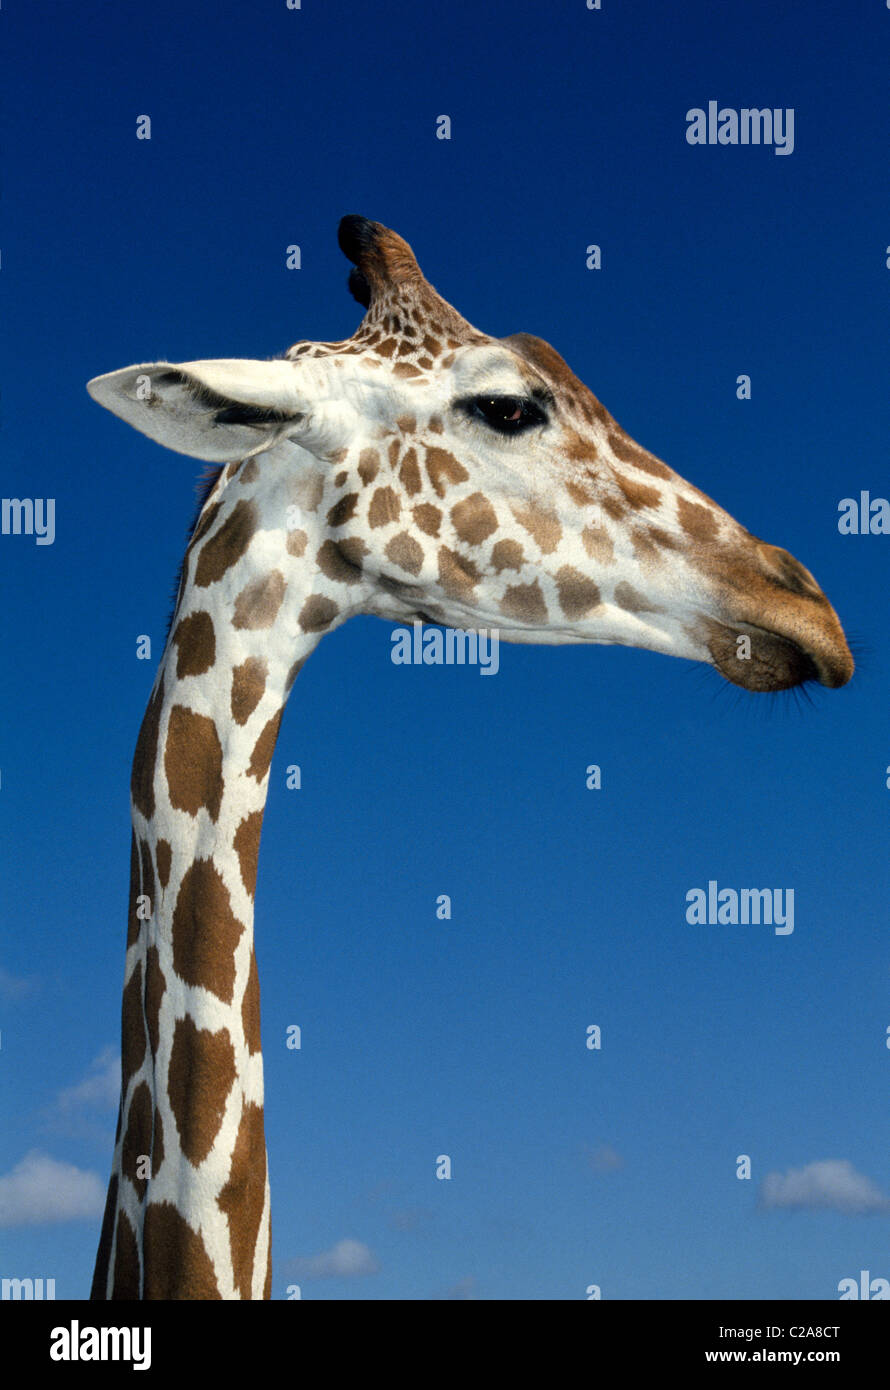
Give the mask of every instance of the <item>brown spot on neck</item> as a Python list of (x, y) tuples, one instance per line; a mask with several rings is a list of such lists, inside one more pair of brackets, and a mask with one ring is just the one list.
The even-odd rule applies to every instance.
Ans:
[(210, 614), (200, 610), (179, 622), (170, 641), (178, 648), (176, 675), (180, 678), (191, 675), (202, 675), (215, 664), (215, 636), (213, 624)]
[(210, 717), (194, 713), (182, 705), (175, 705), (170, 713), (164, 760), (170, 803), (174, 808), (195, 815), (203, 806), (213, 822), (218, 818), (223, 790), (222, 749), (214, 721)]
[(146, 1210), (143, 1237), (145, 1272), (143, 1298), (157, 1300), (219, 1300), (221, 1296), (212, 1264), (202, 1239), (170, 1202), (150, 1203)]
[(194, 581), (197, 587), (206, 587), (220, 579), (245, 553), (254, 534), (258, 523), (256, 507), (252, 501), (241, 499), (217, 531), (203, 546), (198, 557)]
[(229, 1005), (232, 1001), (235, 976), (234, 953), (244, 928), (233, 912), (229, 892), (212, 860), (198, 858), (189, 866), (183, 876), (172, 918), (173, 967), (176, 973), (186, 984), (205, 987)]
[(164, 690), (165, 678), (162, 670), (155, 692), (150, 699), (140, 730), (135, 751), (131, 779), (131, 794), (134, 805), (148, 821), (154, 818), (155, 811), (154, 777), (157, 758), (160, 718), (164, 700)]
[(266, 1165), (263, 1112), (261, 1107), (247, 1102), (243, 1107), (228, 1179), (218, 1198), (219, 1207), (228, 1217), (234, 1285), (243, 1299), (250, 1299), (258, 1235), (265, 1201)]
[(183, 1155), (197, 1167), (207, 1158), (220, 1131), (228, 1098), (236, 1077), (235, 1053), (228, 1029), (212, 1031), (198, 1027), (188, 1014), (176, 1021), (170, 1056), (167, 1080), (167, 1092)]
[(265, 691), (268, 669), (266, 660), (255, 657), (250, 657), (233, 669), (230, 702), (232, 717), (239, 726), (246, 724), (261, 700)]
[(247, 775), (252, 776), (260, 783), (264, 780), (268, 773), (276, 742), (281, 718), (284, 711), (280, 710), (269, 719), (259, 736), (252, 752), (250, 763), (247, 769)]

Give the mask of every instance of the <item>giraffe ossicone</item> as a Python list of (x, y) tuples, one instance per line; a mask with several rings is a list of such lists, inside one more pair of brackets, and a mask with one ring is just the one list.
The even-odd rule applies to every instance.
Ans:
[(262, 1298), (270, 1295), (271, 1251), (253, 907), (260, 833), (278, 724), (296, 674), (323, 635), (355, 614), (496, 631), (507, 642), (622, 644), (711, 663), (727, 680), (753, 691), (775, 691), (815, 680), (835, 688), (849, 680), (854, 666), (838, 618), (811, 574), (786, 552), (755, 538), (707, 497), (630, 439), (548, 343), (524, 333), (498, 340), (473, 328), (427, 283), (406, 241), (380, 224), (349, 216), (340, 223), (340, 245), (354, 265), (348, 286), (367, 312), (353, 337), (337, 343), (299, 342), (280, 359), (145, 363), (93, 379), (87, 388), (98, 402), (165, 447), (218, 464), (187, 548), (171, 630), (138, 739), (131, 782), (133, 838), (122, 1030), (122, 1095), (112, 1174), (93, 1287), (96, 1298)]

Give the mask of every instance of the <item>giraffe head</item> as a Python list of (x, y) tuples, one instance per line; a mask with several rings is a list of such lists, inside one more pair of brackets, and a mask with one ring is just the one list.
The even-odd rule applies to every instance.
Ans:
[(417, 618), (462, 628), (495, 628), (506, 641), (549, 643), (584, 642), (636, 646), (712, 664), (727, 680), (752, 691), (775, 691), (815, 680), (835, 688), (849, 680), (854, 666), (837, 616), (811, 574), (787, 552), (757, 539), (720, 507), (630, 438), (547, 342), (523, 333), (499, 340), (474, 329), (427, 283), (407, 242), (380, 224), (350, 215), (340, 223), (340, 246), (351, 261), (350, 290), (367, 311), (354, 337), (335, 343), (300, 342), (274, 361), (217, 360), (136, 366), (95, 379), (88, 387), (96, 400), (149, 436), (174, 450), (224, 465), (195, 535), (217, 534), (245, 504), (251, 508), (251, 548), (259, 587), (271, 569), (279, 575), (278, 592), (300, 594), (293, 628), (322, 632), (360, 611), (401, 622)]

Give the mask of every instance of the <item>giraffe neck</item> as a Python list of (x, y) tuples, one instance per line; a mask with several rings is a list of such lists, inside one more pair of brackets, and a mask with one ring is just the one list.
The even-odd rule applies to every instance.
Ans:
[[(122, 1023), (122, 1098), (114, 1160), (93, 1288), (97, 1298), (269, 1298), (271, 1272), (269, 1191), (265, 1150), (258, 980), (253, 944), (253, 911), (259, 842), (271, 760), (283, 707), (296, 673), (319, 639), (320, 631), (294, 634), (281, 661), (267, 631), (268, 596), (253, 594), (253, 621), (245, 602), (243, 625), (211, 615), (207, 594), (188, 582), (188, 556), (178, 610), (136, 745), (131, 786), (133, 832), (129, 924)], [(302, 596), (289, 593), (299, 612)]]

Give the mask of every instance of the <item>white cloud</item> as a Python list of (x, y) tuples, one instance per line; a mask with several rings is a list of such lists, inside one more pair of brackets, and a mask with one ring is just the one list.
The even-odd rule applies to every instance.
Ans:
[(767, 1174), (762, 1183), (760, 1197), (762, 1206), (769, 1208), (830, 1209), (850, 1214), (890, 1213), (890, 1201), (868, 1177), (857, 1172), (848, 1160), (821, 1160), (797, 1169), (790, 1169), (785, 1173), (774, 1172)]
[(28, 1153), (9, 1174), (0, 1178), (0, 1227), (40, 1224), (102, 1216), (105, 1199), (105, 1185), (96, 1174), (53, 1159), (49, 1155), (33, 1150)]
[(121, 1070), (120, 1055), (111, 1047), (107, 1047), (91, 1063), (83, 1079), (59, 1092), (56, 1102), (59, 1112), (67, 1114), (84, 1109), (102, 1108), (108, 1109), (116, 1107), (120, 1098)]
[(343, 1239), (330, 1249), (311, 1257), (300, 1257), (289, 1262), (288, 1267), (295, 1275), (307, 1280), (334, 1277), (351, 1277), (374, 1274), (379, 1271), (379, 1264), (369, 1248), (357, 1240)]

